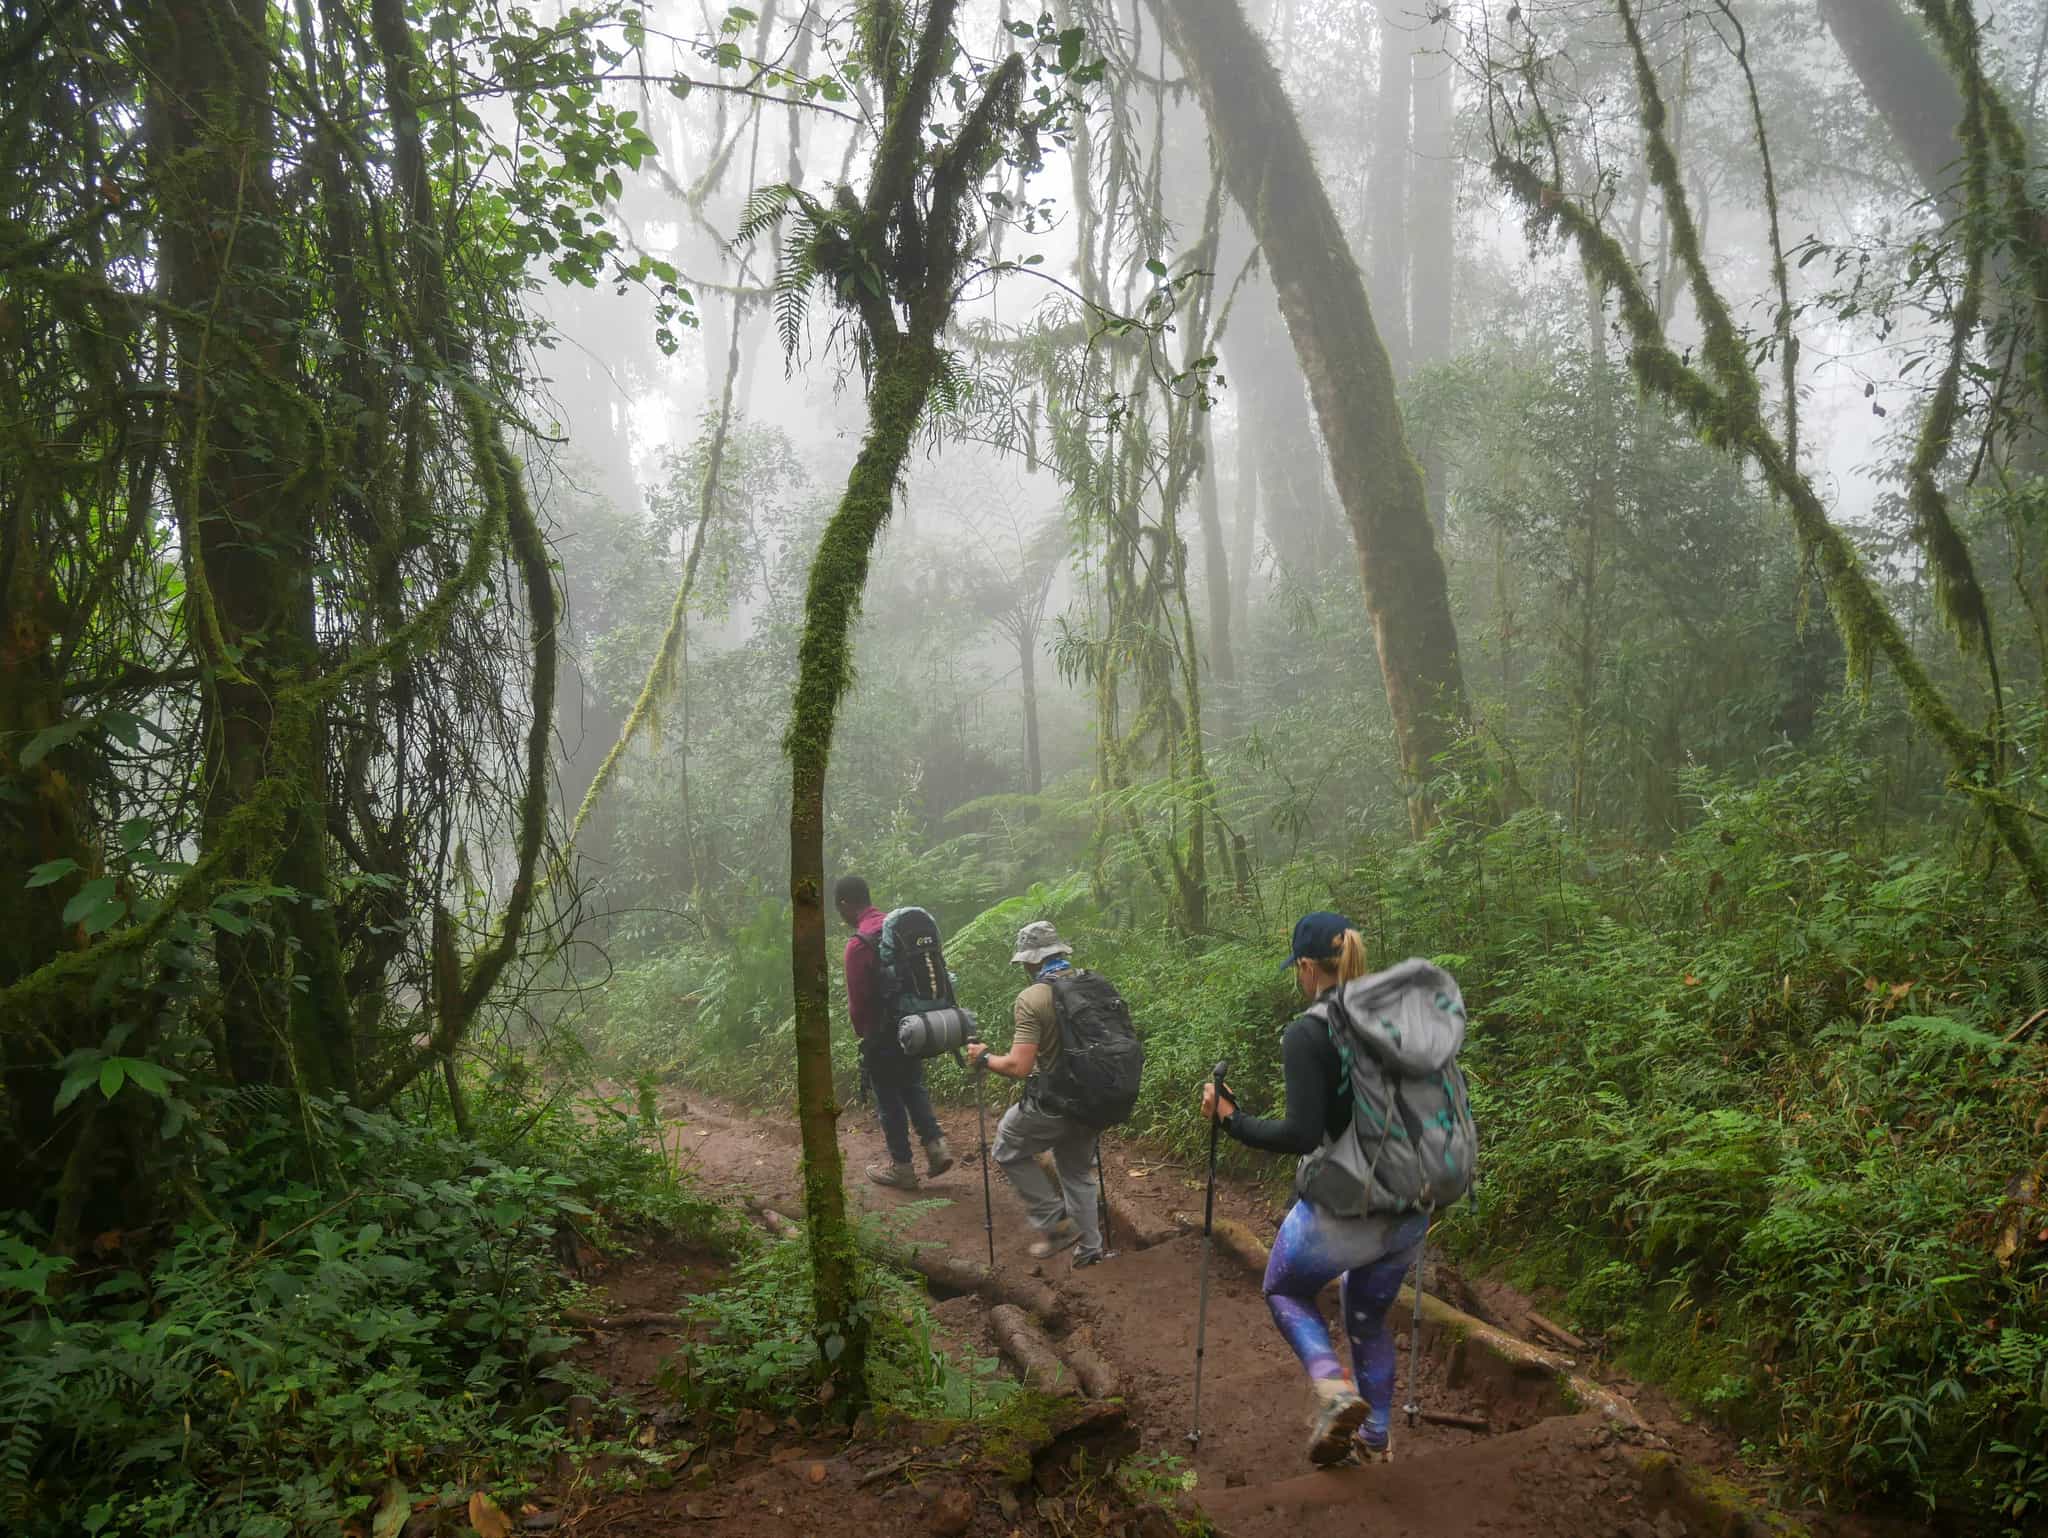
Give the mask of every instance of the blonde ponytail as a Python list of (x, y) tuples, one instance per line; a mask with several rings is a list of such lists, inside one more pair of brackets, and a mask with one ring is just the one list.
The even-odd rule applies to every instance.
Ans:
[(1366, 956), (1362, 937), (1356, 929), (1347, 929), (1342, 936), (1336, 963), (1336, 978), (1340, 986), (1366, 975), (1367, 969)]

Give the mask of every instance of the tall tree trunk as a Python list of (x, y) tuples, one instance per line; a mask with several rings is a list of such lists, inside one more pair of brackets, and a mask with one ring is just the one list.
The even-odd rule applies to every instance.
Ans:
[(1201, 470), (1196, 493), (1203, 549), (1204, 578), (1209, 639), (1209, 661), (1217, 679), (1225, 685), (1235, 683), (1236, 671), (1231, 632), (1231, 574), (1221, 515), (1217, 467), (1214, 454), (1214, 439), (1209, 414), (1204, 412), (1198, 424), (1202, 439)]
[(785, 746), (792, 768), (790, 835), (793, 969), (798, 1102), (806, 1215), (814, 1296), (821, 1330), (837, 1331), (846, 1345), (839, 1364), (858, 1382), (865, 1338), (855, 1317), (857, 1254), (845, 1213), (843, 1162), (835, 1130), (839, 1112), (832, 1068), (824, 868), (824, 792), (838, 705), (851, 673), (851, 631), (860, 607), (873, 548), (892, 510), (898, 478), (943, 355), (930, 340), (900, 338), (877, 349), (867, 432), (838, 509), (824, 530), (810, 574), (794, 707)]
[(1152, 0), (1153, 9), (1198, 88), (1235, 197), (1265, 248), (1354, 535), (1410, 806), (1410, 829), (1419, 835), (1435, 821), (1427, 787), (1435, 758), (1457, 742), (1468, 713), (1445, 572), (1433, 538), (1421, 472), (1406, 446), (1389, 359), (1373, 322), (1363, 283), (1283, 85), (1236, 0)]
[(178, 339), (179, 389), (187, 413), (173, 481), (210, 676), (203, 839), (211, 846), (228, 816), (271, 780), (291, 783), (281, 822), (259, 846), (228, 853), (228, 877), (286, 888), (275, 922), (216, 930), (229, 1065), (241, 1083), (297, 1082), (310, 1089), (349, 1088), (353, 1081), (351, 1021), (326, 873), (324, 728), (312, 705), (278, 706), (279, 694), (318, 669), (314, 630), (315, 508), (326, 469), (292, 390), (283, 252), (275, 219), (269, 8), (262, 0), (195, 0), (187, 7), (154, 11), (149, 32), (150, 143), (160, 190), (164, 297), (208, 323), (182, 327)]
[(1275, 308), (1262, 290), (1241, 295), (1224, 348), (1229, 376), (1238, 388), (1241, 430), (1257, 465), (1256, 495), (1278, 565), (1296, 581), (1308, 581), (1336, 555), (1342, 537), (1327, 496), (1300, 371)]
[(1954, 78), (1942, 62), (1924, 28), (1893, 0), (1819, 0), (1819, 13), (1923, 190), (1939, 199), (1947, 216), (1959, 211), (1960, 149), (1956, 134), (1963, 115), (1963, 98)]
[[(933, 99), (956, 45), (952, 30), (958, 0), (931, 0), (914, 32), (908, 7), (876, 2), (858, 17), (864, 60), (886, 103), (863, 201), (841, 186), (837, 201), (849, 216), (839, 230), (810, 237), (836, 270), (838, 293), (855, 309), (869, 358), (869, 424), (838, 508), (824, 530), (810, 571), (791, 718), (784, 745), (791, 767), (790, 858), (791, 938), (799, 1116), (815, 1326), (825, 1358), (843, 1377), (850, 1407), (865, 1402), (867, 1326), (860, 1307), (857, 1252), (846, 1214), (832, 1065), (824, 892), (824, 795), (837, 711), (852, 679), (852, 628), (863, 599), (873, 548), (889, 516), (910, 443), (947, 355), (939, 343), (952, 319), (962, 261), (972, 235), (972, 196), (1014, 127), (1026, 69), (1015, 53), (986, 78), (980, 98), (941, 149), (926, 149)], [(883, 293), (853, 279), (854, 271), (889, 274)]]
[[(1457, 186), (1455, 68), (1447, 49), (1448, 25), (1420, 34), (1411, 59), (1414, 100), (1414, 148), (1409, 219), (1410, 252), (1411, 360), (1413, 368), (1426, 368), (1446, 361), (1451, 354), (1456, 253), (1455, 233)], [(1446, 459), (1439, 445), (1426, 445), (1422, 456), (1432, 524), (1441, 536), (1447, 523)]]
[(1573, 665), (1569, 704), (1570, 816), (1574, 834), (1583, 833), (1590, 762), (1590, 726), (1597, 681), (1599, 652), (1599, 585), (1602, 532), (1613, 521), (1616, 490), (1614, 465), (1611, 453), (1612, 413), (1611, 367), (1608, 353), (1604, 283), (1590, 271), (1585, 276), (1592, 429), (1587, 438), (1591, 460), (1581, 512), (1581, 526), (1574, 556), (1571, 595), (1574, 606)]
[(1408, 313), (1408, 185), (1411, 109), (1411, 66), (1408, 39), (1394, 12), (1402, 0), (1375, 0), (1379, 69), (1368, 187), (1369, 296), (1396, 381), (1406, 378), (1412, 357)]
[(1035, 627), (1020, 635), (1018, 645), (1021, 683), (1024, 741), (1029, 792), (1035, 796), (1043, 791), (1043, 780), (1036, 672), (1038, 637)]
[[(90, 812), (87, 796), (95, 772), (89, 748), (76, 741), (58, 746), (27, 767), (20, 762), (28, 745), (70, 714), (50, 626), (51, 594), (40, 590), (51, 563), (30, 537), (36, 516), (18, 489), (0, 496), (0, 581), (0, 761), (0, 990), (33, 974), (48, 960), (86, 944), (82, 927), (64, 922), (64, 909), (101, 870), (89, 840)], [(16, 1172), (18, 1205), (32, 1209), (63, 1182), (82, 1191), (121, 1192), (126, 1183), (94, 1181), (91, 1165), (95, 1132), (103, 1127), (89, 1096), (61, 1118), (53, 1103), (61, 1082), (60, 1062), (72, 1050), (100, 1046), (108, 1021), (88, 1001), (84, 987), (74, 985), (35, 1011), (34, 1018), (8, 1018), (0, 1027), (0, 1100), (7, 1118), (0, 1144)], [(70, 1253), (91, 1226), (80, 1221), (82, 1202), (65, 1200), (52, 1239), (59, 1253)], [(43, 886), (29, 885), (35, 867), (69, 859), (77, 869)], [(140, 1040), (130, 1038), (130, 1053), (147, 1050)]]
[(1259, 497), (1257, 462), (1249, 408), (1241, 396), (1235, 439), (1236, 505), (1231, 570), (1234, 574), (1232, 631), (1242, 647), (1248, 634), (1249, 600), (1256, 547), (1256, 519)]

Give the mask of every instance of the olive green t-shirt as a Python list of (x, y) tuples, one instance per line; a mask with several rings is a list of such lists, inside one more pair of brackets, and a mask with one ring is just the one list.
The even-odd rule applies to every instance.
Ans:
[(1014, 1033), (1011, 1048), (1027, 1043), (1036, 1044), (1038, 1051), (1035, 1071), (1042, 1073), (1049, 1069), (1059, 1053), (1061, 1042), (1052, 990), (1049, 984), (1037, 981), (1018, 994), (1013, 1011)]

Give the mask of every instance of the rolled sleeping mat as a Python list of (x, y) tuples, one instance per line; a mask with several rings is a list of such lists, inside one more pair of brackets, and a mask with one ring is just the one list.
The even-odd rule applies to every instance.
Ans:
[(976, 1016), (962, 1007), (945, 1007), (901, 1018), (899, 1025), (899, 1044), (904, 1054), (916, 1058), (926, 1058), (957, 1051), (968, 1041), (978, 1039)]

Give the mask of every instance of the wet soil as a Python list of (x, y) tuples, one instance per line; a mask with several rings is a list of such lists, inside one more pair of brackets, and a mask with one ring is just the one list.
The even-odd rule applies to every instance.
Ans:
[[(1407, 1330), (1399, 1332), (1393, 1463), (1342, 1472), (1313, 1472), (1303, 1455), (1310, 1396), (1301, 1373), (1273, 1327), (1254, 1277), (1220, 1248), (1211, 1254), (1199, 1443), (1192, 1443), (1201, 1236), (1173, 1228), (1171, 1214), (1199, 1211), (1202, 1185), (1194, 1173), (1111, 1139), (1105, 1151), (1117, 1253), (1102, 1265), (1073, 1271), (1065, 1255), (1034, 1262), (1025, 1251), (1034, 1236), (998, 1171), (991, 1184), (997, 1268), (1053, 1287), (1067, 1316), (1052, 1342), (1082, 1335), (1119, 1374), (1128, 1434), (1140, 1457), (1186, 1459), (1196, 1486), (1185, 1498), (1229, 1538), (1475, 1533), (1507, 1538), (1684, 1538), (1708, 1525), (1646, 1492), (1625, 1455), (1629, 1441), (1739, 1475), (1731, 1449), (1645, 1396), (1646, 1432), (1619, 1434), (1598, 1416), (1563, 1414), (1549, 1379), (1466, 1373), (1427, 1343), (1412, 1375)], [(1058, 1493), (1015, 1489), (901, 1429), (844, 1442), (817, 1441), (792, 1427), (767, 1429), (722, 1459), (716, 1479), (695, 1468), (672, 1488), (596, 1503), (560, 1530), (648, 1536), (700, 1531), (726, 1538), (905, 1533), (933, 1536), (1120, 1533), (1167, 1538), (1175, 1523), (1090, 1487)], [(865, 1181), (863, 1167), (883, 1156), (873, 1115), (852, 1111), (840, 1123), (849, 1190), (862, 1211), (891, 1215), (904, 1238), (983, 1263), (988, 1246), (973, 1110), (940, 1112), (959, 1166), (908, 1194)], [(793, 1118), (747, 1112), (692, 1093), (670, 1091), (663, 1111), (682, 1132), (682, 1164), (708, 1188), (800, 1218), (798, 1141)], [(713, 1281), (709, 1263), (683, 1256), (631, 1262), (599, 1281), (607, 1309), (668, 1310)], [(680, 1330), (597, 1332), (579, 1358), (643, 1402)], [(984, 1302), (968, 1295), (935, 1303), (939, 1345), (957, 1356), (998, 1354)], [(1217, 1208), (1269, 1239), (1280, 1214), (1257, 1189), (1221, 1183)], [(1408, 1421), (1402, 1406), (1413, 1399), (1427, 1412), (1483, 1422), (1484, 1430)], [(1509, 1325), (1528, 1301), (1491, 1289), (1482, 1300), (1494, 1319)], [(1454, 1301), (1472, 1295), (1446, 1273)], [(1134, 1230), (1158, 1241), (1138, 1249)]]

